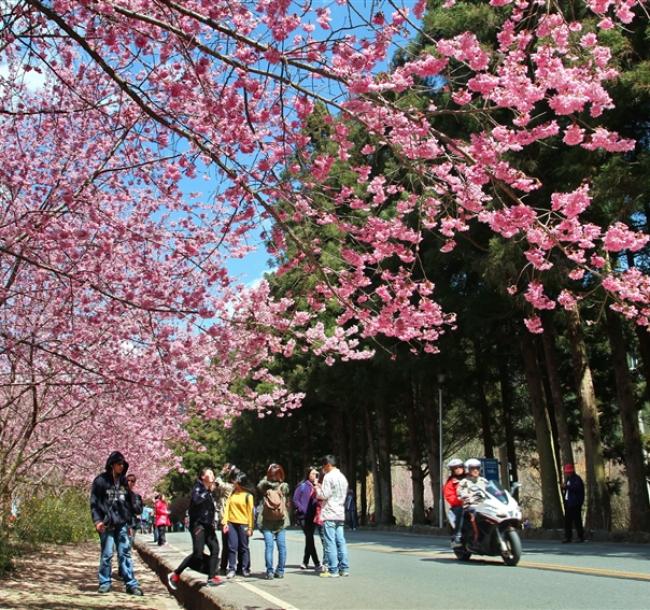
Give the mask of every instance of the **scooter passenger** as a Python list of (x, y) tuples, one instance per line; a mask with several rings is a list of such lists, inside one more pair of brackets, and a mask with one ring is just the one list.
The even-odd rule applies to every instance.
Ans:
[(480, 475), (481, 461), (472, 457), (465, 462), (466, 476), (458, 483), (457, 490), (459, 499), (462, 501), (464, 511), (470, 514), (475, 541), (478, 535), (473, 513), (473, 507), (481, 501), (485, 496), (489, 481)]
[(453, 513), (455, 520), (454, 530), (452, 539), (454, 544), (460, 544), (461, 540), (463, 509), (463, 501), (459, 498), (457, 490), (459, 482), (465, 477), (465, 468), (461, 459), (453, 458), (448, 462), (447, 466), (450, 470), (450, 474), (443, 488), (444, 497), (449, 506), (449, 510)]

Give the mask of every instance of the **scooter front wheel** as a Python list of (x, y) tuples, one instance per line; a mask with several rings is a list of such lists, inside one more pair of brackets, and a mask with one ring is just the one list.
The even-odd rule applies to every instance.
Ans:
[(507, 528), (503, 534), (503, 538), (507, 548), (507, 551), (502, 554), (504, 563), (509, 566), (516, 566), (521, 558), (522, 550), (521, 540), (517, 531), (513, 528)]

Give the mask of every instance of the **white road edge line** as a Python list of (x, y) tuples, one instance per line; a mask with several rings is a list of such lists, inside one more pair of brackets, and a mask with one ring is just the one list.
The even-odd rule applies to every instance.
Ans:
[(252, 592), (257, 595), (262, 597), (283, 609), (284, 610), (300, 610), (289, 603), (282, 600), (263, 590), (258, 588), (251, 584), (235, 580), (235, 583)]

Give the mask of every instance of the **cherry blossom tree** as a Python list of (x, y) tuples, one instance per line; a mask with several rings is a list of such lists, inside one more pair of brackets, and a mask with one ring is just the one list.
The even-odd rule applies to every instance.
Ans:
[[(523, 293), (532, 311), (575, 306), (576, 296), (567, 290), (554, 299), (545, 293), (544, 275), (561, 255), (571, 278), (597, 277), (617, 310), (644, 327), (648, 325), (649, 280), (638, 269), (617, 267), (615, 253), (640, 250), (649, 240), (620, 222), (605, 228), (581, 220), (591, 201), (588, 182), (573, 191), (553, 193), (545, 207), (530, 206), (528, 196), (541, 187), (538, 178), (515, 168), (508, 158), (525, 148), (561, 135), (564, 146), (623, 153), (636, 144), (604, 128), (598, 119), (614, 105), (606, 87), (617, 75), (599, 32), (618, 27), (636, 27), (647, 18), (644, 5), (634, 0), (603, 0), (586, 2), (596, 19), (585, 25), (553, 2), (491, 0), (500, 24), (497, 50), (484, 49), (472, 32), (429, 42), (425, 51), (389, 72), (385, 64), (405, 38), (417, 31), (427, 3), (374, 2), (368, 8), (340, 0), (328, 6), (289, 0), (54, 0), (22, 0), (2, 3), (0, 106), (3, 165), (0, 169), (0, 294), (3, 421), (23, 420), (17, 427), (4, 423), (3, 437), (24, 447), (23, 455), (43, 455), (60, 425), (55, 458), (101, 440), (101, 454), (114, 446), (129, 447), (139, 459), (153, 446), (164, 465), (166, 439), (178, 433), (187, 412), (228, 419), (244, 409), (290, 411), (300, 403), (269, 370), (268, 363), (297, 349), (311, 349), (327, 357), (368, 358), (359, 339), (391, 337), (434, 352), (439, 335), (454, 324), (453, 312), (444, 312), (435, 300), (434, 284), (420, 273), (419, 256), (423, 237), (433, 233), (448, 253), (472, 221), (486, 223), (496, 234), (525, 243), (533, 280), (510, 290)], [(302, 306), (292, 299), (273, 300), (266, 282), (247, 290), (227, 274), (226, 260), (246, 255), (253, 232), (272, 225), (267, 238), (272, 252), (293, 252), (279, 272), (298, 267), (319, 277)], [(369, 163), (354, 164), (351, 184), (334, 190), (328, 180), (339, 163), (349, 161), (359, 130), (367, 137), (360, 154), (369, 160), (385, 148), (413, 178), (409, 188), (392, 172), (371, 176)], [(455, 113), (474, 115), (484, 128), (464, 141), (436, 129), (437, 118)], [(316, 106), (325, 108), (332, 135), (331, 152), (314, 147), (306, 129)], [(448, 87), (456, 107), (442, 109), (411, 101), (405, 92)], [(310, 228), (327, 226), (338, 245), (329, 261), (321, 255), (325, 244), (305, 238)], [(339, 310), (338, 329), (325, 328), (316, 315), (334, 301)], [(204, 177), (214, 195), (184, 193), (184, 183)], [(2, 443), (3, 469), (18, 471)], [(531, 332), (542, 332), (534, 312), (525, 322)], [(32, 74), (38, 74), (39, 87), (29, 86)]]

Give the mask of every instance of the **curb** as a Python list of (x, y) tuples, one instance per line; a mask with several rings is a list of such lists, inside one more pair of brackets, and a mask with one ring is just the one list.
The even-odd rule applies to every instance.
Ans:
[(184, 572), (177, 590), (172, 592), (167, 585), (167, 575), (176, 568), (177, 561), (173, 565), (165, 558), (160, 558), (150, 546), (136, 538), (134, 547), (143, 561), (160, 579), (163, 584), (167, 587), (170, 594), (185, 608), (189, 610), (237, 610), (236, 607), (219, 600), (214, 589), (206, 588), (204, 578), (198, 578), (192, 575), (191, 571)]

